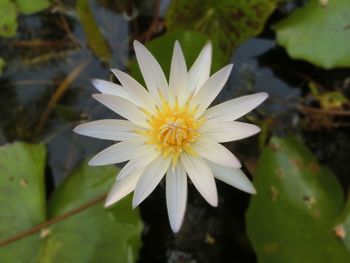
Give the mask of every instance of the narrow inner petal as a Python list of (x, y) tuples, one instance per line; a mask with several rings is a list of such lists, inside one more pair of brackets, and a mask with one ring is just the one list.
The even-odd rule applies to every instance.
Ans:
[(184, 151), (195, 156), (196, 154), (192, 147), (193, 143), (198, 139), (199, 135), (198, 128), (206, 121), (203, 119), (194, 119), (194, 111), (189, 107), (187, 102), (184, 106), (179, 106), (179, 104), (176, 100), (173, 107), (167, 102), (163, 100), (161, 107), (157, 107), (156, 112), (149, 117), (149, 129), (141, 131), (139, 132), (148, 137), (148, 143), (156, 146), (164, 156), (171, 156), (173, 166), (175, 166), (180, 154)]

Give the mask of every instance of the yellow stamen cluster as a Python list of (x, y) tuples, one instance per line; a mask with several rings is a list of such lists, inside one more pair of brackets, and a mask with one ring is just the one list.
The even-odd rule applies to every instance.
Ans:
[(156, 109), (156, 113), (149, 118), (150, 129), (145, 132), (149, 138), (149, 143), (155, 145), (162, 153), (165, 157), (171, 155), (172, 159), (172, 164), (175, 165), (179, 157), (180, 153), (184, 151), (191, 154), (196, 155), (195, 151), (191, 147), (192, 143), (199, 137), (198, 129), (203, 122), (203, 119), (197, 120), (193, 118), (193, 110), (191, 110), (187, 104), (181, 107), (179, 107), (178, 103), (171, 107), (167, 102), (163, 102), (162, 107)]

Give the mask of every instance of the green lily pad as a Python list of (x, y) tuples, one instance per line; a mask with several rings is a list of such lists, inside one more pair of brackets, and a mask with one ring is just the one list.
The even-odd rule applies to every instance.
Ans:
[(16, 0), (16, 5), (19, 12), (27, 15), (39, 12), (47, 8), (51, 5), (51, 2), (48, 0), (29, 0), (31, 1), (25, 0)]
[(111, 58), (112, 54), (109, 46), (107, 42), (102, 35), (93, 15), (92, 11), (89, 4), (89, 1), (85, 0), (78, 0), (76, 4), (76, 9), (81, 23), (87, 39), (88, 44), (91, 49), (98, 58), (107, 63)]
[(345, 245), (341, 243), (334, 231), (344, 204), (344, 199), (341, 187), (334, 175), (326, 168), (319, 165), (313, 156), (304, 145), (293, 137), (273, 138), (269, 146), (264, 149), (260, 158), (254, 180), (254, 184), (257, 189), (258, 194), (252, 197), (246, 217), (248, 234), (258, 258), (258, 262), (267, 262), (271, 263), (278, 262), (294, 263), (303, 261), (319, 263), (326, 262), (348, 263), (350, 254)]
[(275, 30), (277, 34), (277, 42), (284, 47), (292, 58), (301, 59), (325, 68), (344, 67), (350, 66), (350, 17), (349, 13), (350, 5), (350, 0), (324, 1), (325, 4), (318, 0), (309, 0), (305, 6), (296, 10), (288, 17), (275, 25)]
[(15, 4), (10, 0), (0, 0), (0, 37), (12, 37), (16, 35), (17, 25), (17, 13)]
[(261, 32), (267, 19), (276, 7), (276, 0), (238, 0), (234, 1), (230, 0), (206, 0), (208, 1), (197, 0), (192, 1), (184, 0), (172, 1), (167, 13), (166, 22), (169, 30), (177, 30), (181, 29), (192, 30), (204, 33), (220, 48), (225, 56), (222, 58), (221, 63), (224, 64), (230, 59), (235, 48), (244, 41), (251, 37), (255, 36)]
[[(0, 147), (0, 204), (4, 210), (0, 213), (0, 227), (1, 239), (6, 239), (44, 222), (62, 215), (95, 199), (106, 193), (115, 179), (116, 169), (113, 167), (89, 168), (86, 161), (80, 166), (55, 190), (50, 201), (46, 204), (45, 197), (44, 174), (46, 152), (43, 145), (33, 145), (21, 143)], [(69, 263), (90, 262), (133, 262), (137, 260), (138, 250), (140, 246), (140, 235), (142, 227), (137, 210), (132, 210), (130, 206), (130, 199), (126, 198), (109, 210), (105, 210), (101, 202), (61, 221), (43, 228), (38, 232), (0, 248), (0, 262), (65, 262)]]
[[(0, 215), (0, 227), (1, 239), (5, 239), (31, 228), (36, 225), (45, 221), (46, 215), (45, 196), (44, 175), (46, 152), (43, 145), (32, 145), (21, 143), (12, 144), (0, 147), (0, 204), (2, 208)], [(18, 262), (22, 261), (26, 258), (35, 258), (40, 248), (40, 243), (38, 235), (32, 235), (16, 243), (0, 248), (0, 262)]]
[[(175, 41), (178, 40), (179, 41), (184, 54), (188, 69), (190, 68), (204, 46), (209, 40), (206, 35), (198, 32), (192, 31), (177, 31), (175, 32), (167, 33), (146, 43), (145, 45), (149, 51), (153, 54), (161, 66), (166, 76), (169, 76), (173, 49)], [(129, 65), (129, 69), (133, 77), (141, 83), (144, 83), (141, 73), (137, 64), (136, 59), (132, 59)], [(220, 55), (220, 50), (214, 49), (213, 52), (212, 68), (212, 72), (215, 72), (220, 67), (220, 63), (219, 59)]]
[(19, 13), (27, 15), (35, 13), (43, 10), (49, 7), (52, 3), (48, 0), (17, 0), (13, 1), (9, 0), (0, 0), (0, 37), (15, 37), (17, 30), (17, 13)]

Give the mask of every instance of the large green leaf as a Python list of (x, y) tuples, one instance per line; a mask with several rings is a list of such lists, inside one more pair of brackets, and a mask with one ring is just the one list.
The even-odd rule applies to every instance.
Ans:
[(43, 10), (49, 7), (51, 3), (50, 2), (49, 0), (16, 0), (16, 5), (19, 12), (23, 14), (32, 14)]
[[(115, 179), (116, 169), (112, 167), (92, 168), (85, 162), (70, 175), (54, 193), (47, 206), (46, 213), (43, 178), (45, 161), (45, 147), (18, 143), (0, 148), (0, 204), (4, 210), (0, 213), (0, 223), (1, 239), (5, 239), (37, 225), (49, 219), (56, 218), (80, 206), (105, 194)], [(140, 241), (140, 234), (142, 226), (137, 211), (130, 208), (130, 199), (125, 199), (111, 209), (107, 210), (99, 203), (59, 222), (48, 226), (40, 232), (0, 248), (0, 262), (65, 262), (69, 263), (90, 262), (136, 262)]]
[[(51, 249), (50, 256), (55, 257), (57, 262), (62, 262), (63, 257), (65, 262), (135, 262), (137, 258), (140, 241), (139, 241), (142, 225), (138, 216), (138, 212), (131, 209), (131, 200), (128, 198), (122, 201), (117, 205), (107, 211), (103, 209), (101, 204), (95, 206), (52, 227), (50, 232), (58, 234), (47, 237), (47, 244)], [(114, 182), (117, 170), (113, 167), (91, 168), (85, 163), (71, 175), (67, 179), (58, 190), (54, 194), (51, 200), (49, 208), (49, 213), (52, 217), (57, 216), (85, 203), (90, 200), (98, 197), (103, 193), (105, 193)], [(69, 253), (72, 249), (76, 253)], [(55, 249), (59, 245), (59, 250)], [(87, 247), (87, 241), (90, 245)]]
[(316, 0), (310, 0), (305, 6), (296, 10), (287, 18), (280, 22), (274, 27), (277, 34), (277, 40), (279, 44), (285, 47), (288, 53), (292, 58), (305, 60), (314, 64), (325, 68), (344, 67), (350, 66), (350, 17), (349, 13), (350, 7), (350, 0), (325, 1), (327, 4), (322, 4), (322, 1)]
[(102, 35), (96, 22), (89, 4), (89, 1), (85, 0), (77, 0), (76, 7), (79, 18), (83, 28), (86, 35), (87, 40), (90, 47), (96, 56), (100, 59), (105, 62), (109, 61), (112, 55), (110, 48), (107, 42)]
[(10, 0), (0, 0), (0, 37), (12, 37), (16, 35), (17, 25), (17, 18), (16, 7), (14, 3)]
[[(43, 145), (33, 145), (21, 143), (12, 144), (0, 147), (0, 204), (1, 208), (0, 217), (0, 238), (5, 239), (31, 228), (36, 225), (42, 223), (46, 218), (44, 175), (46, 153)], [(29, 237), (0, 249), (0, 262), (22, 262), (27, 258), (36, 258), (37, 251), (40, 249), (40, 240), (37, 234)]]
[(301, 262), (313, 262), (317, 263), (328, 262), (349, 262), (350, 254), (334, 233), (334, 229), (344, 204), (342, 189), (339, 183), (329, 170), (320, 166), (312, 155), (301, 142), (292, 137), (282, 138), (273, 138), (269, 147), (265, 148), (259, 161), (254, 181), (258, 194), (252, 197), (247, 214), (247, 226), (248, 234), (258, 257), (258, 261), (271, 263), (278, 262), (292, 263)]
[(173, 0), (169, 8), (166, 19), (167, 27), (171, 30), (185, 29), (198, 31), (206, 34), (223, 52), (224, 56), (221, 61), (223, 65), (230, 59), (235, 48), (245, 40), (260, 33), (264, 27), (265, 22), (275, 8), (276, 4), (276, 0), (238, 0), (234, 1), (230, 0), (195, 0), (191, 1), (185, 0)]
[[(206, 35), (198, 32), (192, 31), (177, 31), (175, 32), (167, 33), (146, 43), (146, 46), (155, 57), (158, 61), (162, 68), (166, 76), (169, 76), (173, 49), (175, 41), (177, 40), (180, 42), (186, 61), (188, 68), (188, 70), (199, 54), (200, 51), (207, 42), (209, 41)], [(130, 72), (133, 77), (142, 83), (143, 83), (142, 75), (134, 58), (129, 65)], [(214, 49), (213, 53), (212, 70), (213, 71), (217, 70), (220, 65), (219, 59), (220, 51)]]

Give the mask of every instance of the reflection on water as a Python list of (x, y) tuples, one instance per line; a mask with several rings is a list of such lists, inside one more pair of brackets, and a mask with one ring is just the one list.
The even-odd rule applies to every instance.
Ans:
[[(277, 47), (275, 41), (268, 39), (261, 39), (255, 38), (248, 41), (238, 48), (233, 58), (233, 62), (235, 63), (235, 67), (233, 71), (231, 85), (234, 95), (241, 95), (250, 92), (266, 91), (270, 96), (269, 101), (263, 105), (264, 109), (267, 111), (266, 116), (272, 116), (283, 118), (283, 127), (291, 126), (294, 120), (296, 112), (296, 106), (300, 95), (300, 91), (297, 86), (291, 85), (285, 80), (275, 75), (275, 72), (267, 66), (261, 65), (259, 61), (259, 57), (267, 52), (274, 50)], [(294, 115), (290, 112), (294, 110)], [(273, 57), (273, 52), (270, 57)]]

